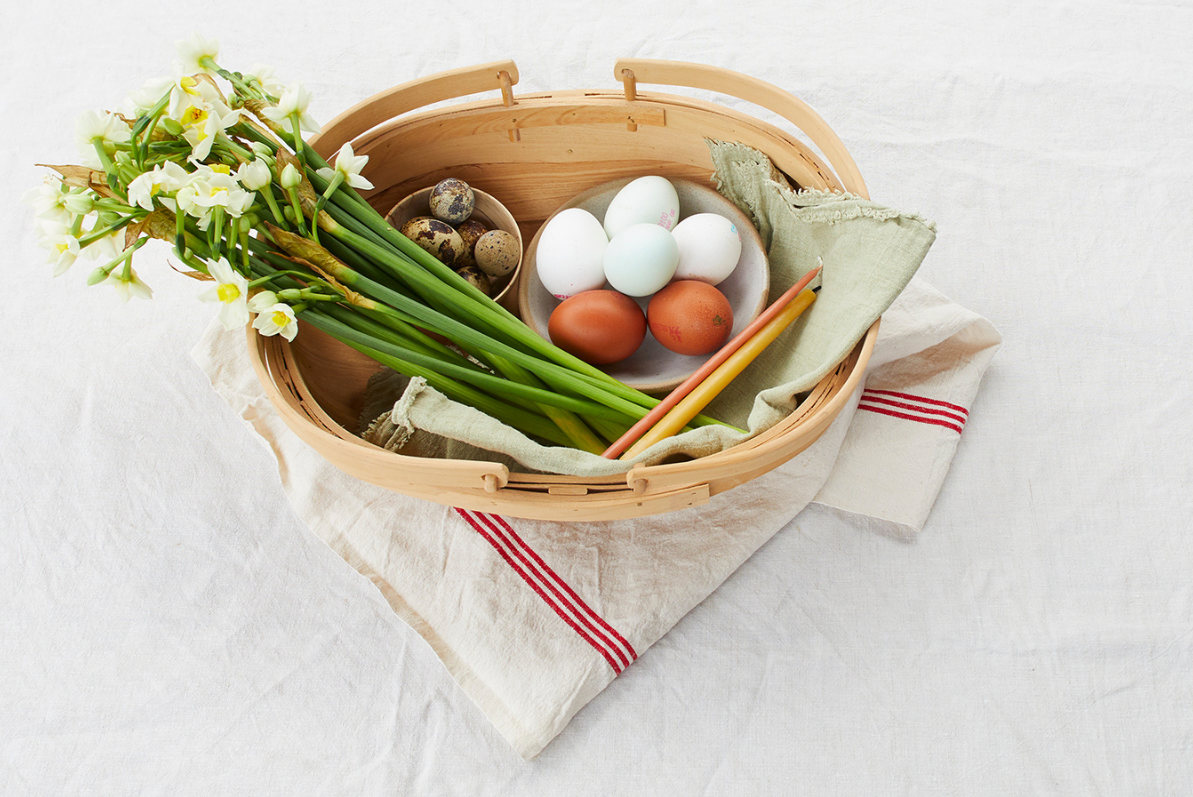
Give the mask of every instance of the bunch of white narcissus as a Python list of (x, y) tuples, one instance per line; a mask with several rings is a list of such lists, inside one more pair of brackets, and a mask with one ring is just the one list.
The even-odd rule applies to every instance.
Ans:
[[(175, 243), (174, 255), (193, 268), (192, 275), (216, 283), (199, 298), (221, 304), (219, 319), (229, 330), (243, 325), (256, 313), (255, 326), (265, 335), (280, 334), (292, 340), (297, 328), (295, 309), (288, 302), (331, 300), (333, 291), (267, 290), (269, 279), (251, 280), (248, 236), (265, 219), (284, 228), (304, 225), (299, 190), (303, 183), (293, 164), (281, 165), (277, 145), (242, 106), (255, 101), (265, 122), (295, 132), (320, 130), (308, 110), (312, 95), (298, 83), (283, 88), (266, 66), (243, 73), (228, 73), (217, 67), (218, 43), (196, 36), (179, 44), (179, 58), (172, 76), (150, 80), (125, 100), (127, 114), (87, 111), (77, 120), (82, 167), (59, 167), (60, 176), (29, 192), (25, 200), (34, 207), (39, 234), (56, 276), (66, 272), (79, 257), (100, 262), (87, 281), (113, 285), (122, 299), (151, 297), (153, 293), (132, 267), (132, 255), (152, 236)], [(344, 145), (333, 169), (318, 170), (333, 191), (341, 182), (356, 188), (372, 188), (360, 173), (368, 158), (355, 156), (350, 145)], [(163, 229), (163, 220), (171, 217), (175, 229)], [(219, 85), (227, 85), (232, 102)]]
[[(361, 173), (368, 159), (345, 144), (330, 166), (301, 136), (319, 129), (310, 112), (311, 95), (299, 83), (282, 87), (265, 68), (241, 74), (220, 67), (216, 43), (196, 37), (180, 45), (181, 61), (171, 76), (151, 81), (129, 98), (123, 113), (89, 112), (78, 123), (83, 165), (53, 167), (61, 177), (32, 196), (55, 273), (63, 272), (80, 256), (99, 262), (87, 281), (114, 285), (123, 298), (152, 295), (132, 267), (133, 256), (151, 237), (168, 242), (190, 276), (208, 283), (200, 298), (219, 304), (219, 318), (230, 330), (251, 321), (260, 334), (294, 338), (300, 320), (408, 377), (421, 377), (437, 390), (547, 444), (570, 446), (598, 454), (644, 416), (654, 401), (541, 338), (507, 310), (391, 226), (358, 190), (373, 187)], [(701, 417), (692, 423), (718, 423)]]

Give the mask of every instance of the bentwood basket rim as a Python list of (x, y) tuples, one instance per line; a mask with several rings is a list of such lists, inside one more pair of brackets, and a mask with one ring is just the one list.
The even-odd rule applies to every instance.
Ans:
[[(865, 184), (843, 144), (814, 111), (792, 95), (754, 78), (714, 67), (676, 62), (625, 58), (616, 63), (615, 76), (625, 84), (623, 96), (602, 89), (547, 92), (513, 98), (518, 68), (509, 60), (432, 75), (379, 93), (338, 116), (312, 144), (325, 158), (350, 139), (358, 153), (373, 147), (382, 154), (390, 136), (411, 130), (404, 142), (422, 142), (433, 151), (453, 123), (476, 124), (477, 135), (492, 134), (493, 125), (506, 124), (510, 142), (518, 142), (519, 131), (546, 125), (583, 140), (587, 129), (607, 131), (611, 120), (634, 132), (641, 126), (645, 136), (678, 136), (683, 127), (689, 139), (711, 120), (773, 150), (772, 159), (801, 185), (841, 188), (867, 197)], [(247, 327), (250, 358), (267, 396), (288, 427), (336, 467), (367, 482), (405, 494), (463, 508), (544, 520), (603, 520), (655, 514), (705, 504), (712, 496), (766, 473), (806, 449), (826, 430), (858, 387), (877, 337), (877, 320), (842, 362), (820, 382), (789, 416), (771, 428), (729, 449), (693, 461), (636, 467), (621, 475), (589, 478), (512, 473), (501, 463), (409, 457), (389, 452), (354, 435), (321, 406), (291, 345), (279, 337), (264, 338)], [(780, 114), (808, 136), (836, 171), (835, 175), (807, 146), (784, 131), (736, 111), (688, 97), (637, 92), (638, 81), (709, 89), (745, 99)], [(437, 102), (496, 89), (501, 97), (411, 113)]]

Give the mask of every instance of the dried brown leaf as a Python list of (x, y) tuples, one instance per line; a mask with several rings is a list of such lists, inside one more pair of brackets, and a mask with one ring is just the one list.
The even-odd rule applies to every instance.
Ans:
[(38, 166), (51, 169), (59, 173), (66, 184), (78, 188), (91, 188), (91, 177), (93, 170), (87, 167), (73, 165), (34, 164)]
[(128, 225), (125, 229), (125, 247), (131, 246), (137, 239), (139, 239), (149, 224), (149, 218), (148, 216), (135, 223)]
[(177, 272), (183, 275), (199, 281), (215, 281), (214, 278), (207, 274), (194, 270), (186, 270), (176, 267), (172, 260), (168, 260), (170, 267)]

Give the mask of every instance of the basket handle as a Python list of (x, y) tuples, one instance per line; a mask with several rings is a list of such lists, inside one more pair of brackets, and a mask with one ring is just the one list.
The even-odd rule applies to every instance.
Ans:
[(627, 101), (636, 99), (635, 83), (639, 82), (686, 87), (712, 91), (736, 97), (772, 111), (790, 122), (807, 136), (828, 160), (847, 190), (865, 198), (870, 198), (858, 167), (840, 139), (824, 120), (806, 103), (774, 85), (741, 73), (717, 67), (686, 62), (622, 57), (615, 62), (614, 77), (625, 85)]
[(369, 130), (400, 115), (430, 104), (496, 89), (501, 91), (506, 106), (515, 104), (511, 88), (519, 81), (519, 75), (515, 62), (511, 60), (501, 60), (474, 66), (445, 71), (413, 80), (373, 95), (339, 114), (308, 142), (322, 158), (328, 159), (346, 142), (352, 141)]

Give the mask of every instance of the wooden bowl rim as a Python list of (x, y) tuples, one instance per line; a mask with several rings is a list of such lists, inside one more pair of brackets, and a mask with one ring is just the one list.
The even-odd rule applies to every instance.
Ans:
[[(526, 251), (522, 235), (517, 221), (504, 204), (488, 193), (476, 188), (472, 188), (477, 201), (473, 213), (481, 216), (491, 225), (490, 229), (498, 229), (511, 233), (516, 238), (519, 248), (519, 258), (515, 268), (504, 277), (506, 283), (500, 292), (492, 297), (494, 301), (499, 302), (509, 296), (519, 283)], [(399, 225), (394, 224), (391, 219), (397, 210), (408, 203), (420, 206), (426, 204), (429, 212), (429, 198), (434, 186), (429, 186), (411, 193), (395, 204), (384, 214), (385, 221), (398, 230)], [(491, 206), (505, 216), (499, 221), (492, 218), (488, 210), (480, 208), (482, 203)]]
[[(573, 197), (558, 208), (541, 224), (523, 254), (522, 265), (524, 266), (518, 288), (518, 304), (520, 317), (529, 328), (541, 337), (550, 340), (545, 328), (541, 328), (531, 316), (530, 303), (530, 293), (534, 288), (537, 273), (531, 255), (537, 253), (537, 247), (543, 230), (552, 219), (565, 209), (578, 207), (590, 200), (619, 186), (623, 186), (633, 181), (636, 177), (622, 177), (594, 186)], [(761, 254), (765, 269), (763, 289), (747, 315), (746, 323), (757, 317), (766, 307), (770, 288), (769, 257), (760, 234), (746, 214), (738, 208), (726, 197), (710, 187), (695, 181), (681, 178), (665, 178), (674, 184), (680, 184), (703, 194), (714, 195), (735, 211), (742, 221), (743, 235)], [(681, 384), (692, 372), (676, 378), (655, 380), (650, 382), (626, 382), (632, 387), (646, 393), (663, 393)], [(736, 314), (734, 320), (737, 328), (738, 322)], [(687, 216), (681, 216), (677, 222)], [(743, 247), (747, 245), (743, 239)]]

